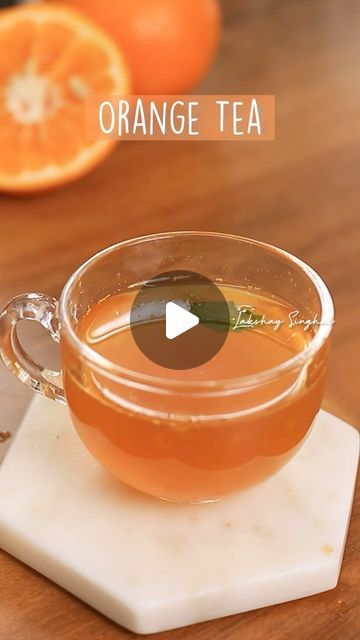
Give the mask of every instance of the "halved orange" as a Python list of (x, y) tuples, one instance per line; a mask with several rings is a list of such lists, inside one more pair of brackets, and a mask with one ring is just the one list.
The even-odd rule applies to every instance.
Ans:
[(42, 4), (0, 11), (0, 189), (12, 192), (29, 192), (45, 189), (63, 184), (80, 176), (95, 167), (112, 149), (114, 142), (106, 140), (88, 141), (85, 135), (85, 97), (92, 94), (129, 94), (130, 83), (127, 66), (116, 44), (101, 30), (75, 11), (62, 6)]

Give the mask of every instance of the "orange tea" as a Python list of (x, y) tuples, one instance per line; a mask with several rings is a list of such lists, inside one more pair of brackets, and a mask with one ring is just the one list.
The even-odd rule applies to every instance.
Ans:
[[(59, 302), (45, 294), (29, 293), (18, 296), (8, 303), (0, 315), (0, 358), (18, 379), (45, 396), (67, 404), (73, 423), (86, 447), (104, 467), (123, 482), (150, 495), (181, 502), (214, 500), (267, 478), (285, 464), (302, 444), (320, 407), (334, 312), (331, 296), (320, 276), (301, 260), (276, 247), (254, 240), (220, 233), (181, 231), (130, 239), (108, 247), (81, 265), (67, 281)], [(33, 361), (22, 347), (16, 330), (19, 320), (36, 320), (61, 347), (61, 372), (51, 371)], [(174, 324), (168, 327), (171, 309)]]
[[(202, 365), (183, 371), (169, 369), (152, 362), (141, 352), (133, 338), (129, 318), (136, 292), (126, 292), (107, 297), (93, 305), (81, 319), (76, 330), (79, 339), (102, 357), (116, 365), (164, 381), (164, 385), (170, 384), (166, 399), (155, 389), (148, 391), (145, 402), (140, 394), (119, 388), (119, 382), (107, 378), (99, 371), (79, 362), (69, 343), (63, 341), (64, 385), (74, 423), (81, 438), (94, 456), (123, 481), (150, 494), (177, 501), (211, 500), (259, 481), (273, 473), (291, 456), (303, 440), (318, 410), (323, 392), (324, 360), (322, 355), (306, 370), (294, 370), (266, 383), (243, 389), (230, 389), (227, 396), (219, 398), (206, 394), (192, 394), (194, 384), (215, 381), (226, 386), (227, 381), (238, 379), (247, 380), (282, 364), (303, 351), (313, 336), (313, 329), (296, 320), (297, 311), (280, 300), (249, 290), (229, 286), (220, 288), (225, 299), (239, 310), (252, 308), (252, 320), (238, 332), (235, 323), (229, 329), (224, 345), (212, 359)], [(157, 341), (155, 326), (160, 320), (150, 320), (141, 327), (148, 341)], [(172, 381), (186, 384), (185, 392), (179, 395), (177, 387), (171, 388)], [(201, 331), (210, 332), (215, 330), (204, 325)]]

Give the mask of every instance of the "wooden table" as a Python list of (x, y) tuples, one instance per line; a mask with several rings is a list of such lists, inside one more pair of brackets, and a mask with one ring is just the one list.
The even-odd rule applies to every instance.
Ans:
[[(215, 66), (200, 90), (211, 93), (275, 93), (277, 101), (277, 142), (201, 143), (123, 143), (106, 163), (88, 177), (60, 191), (29, 199), (0, 197), (1, 276), (0, 303), (23, 291), (42, 291), (58, 296), (67, 277), (84, 259), (105, 246), (128, 237), (163, 230), (187, 229), (214, 230), (249, 236), (284, 247), (314, 266), (325, 278), (336, 300), (337, 320), (324, 407), (360, 428), (359, 278), (360, 254), (359, 194), (360, 132), (359, 50), (360, 8), (358, 0), (224, 0), (225, 24), (223, 43)], [(186, 638), (233, 640), (277, 639), (351, 640), (360, 632), (359, 572), (360, 497), (355, 502), (340, 582), (336, 589), (317, 596), (163, 634), (162, 639), (179, 640)], [(0, 638), (22, 640), (117, 640), (134, 637), (18, 561), (3, 553), (0, 557)], [(0, 429), (14, 432), (32, 394), (2, 369)], [(27, 340), (32, 340), (32, 352), (46, 364), (54, 364), (54, 347), (40, 329), (28, 330)], [(3, 454), (11, 439), (0, 446)]]

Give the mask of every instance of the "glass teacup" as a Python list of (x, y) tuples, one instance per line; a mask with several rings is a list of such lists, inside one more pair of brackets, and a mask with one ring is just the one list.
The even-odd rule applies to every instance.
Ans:
[[(237, 236), (200, 232), (178, 232), (160, 234), (125, 241), (103, 250), (83, 264), (67, 281), (59, 302), (49, 296), (31, 293), (16, 297), (6, 306), (0, 317), (0, 354), (5, 365), (23, 382), (41, 394), (67, 404), (74, 425), (84, 444), (100, 463), (123, 482), (147, 494), (177, 502), (198, 502), (215, 500), (265, 479), (282, 467), (296, 452), (309, 432), (322, 400), (327, 359), (334, 314), (331, 296), (323, 281), (309, 266), (287, 252), (263, 243)], [(150, 362), (139, 353), (126, 324), (131, 304), (139, 287), (157, 274), (186, 269), (202, 274), (220, 287), (227, 301), (247, 319), (239, 333), (234, 322), (222, 349), (209, 362), (189, 370), (173, 371)], [(22, 348), (17, 335), (17, 323), (21, 318), (39, 322), (61, 346), (61, 372), (50, 371), (36, 364)], [(121, 316), (123, 325), (104, 333), (103, 327)], [(103, 333), (99, 332), (100, 317)]]

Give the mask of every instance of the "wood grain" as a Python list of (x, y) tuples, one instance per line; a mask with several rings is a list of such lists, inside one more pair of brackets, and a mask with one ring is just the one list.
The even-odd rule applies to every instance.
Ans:
[[(324, 407), (360, 428), (360, 355), (359, 351), (360, 273), (359, 175), (360, 97), (358, 78), (360, 14), (359, 0), (240, 0), (224, 0), (225, 19), (223, 40), (217, 63), (199, 91), (211, 93), (276, 93), (277, 106), (277, 142), (120, 144), (113, 156), (94, 173), (65, 189), (30, 199), (0, 197), (0, 306), (11, 296), (26, 291), (43, 291), (57, 296), (74, 268), (98, 249), (130, 236), (158, 231), (181, 229), (217, 230), (249, 236), (284, 247), (312, 265), (324, 276), (335, 298), (337, 318)], [(198, 639), (247, 640), (270, 638), (276, 640), (353, 640), (360, 634), (360, 544), (360, 501), (356, 498), (339, 586), (335, 590), (305, 599), (163, 634), (162, 640)], [(82, 637), (100, 640), (118, 640), (135, 636), (112, 623), (40, 575), (3, 553), (0, 557), (0, 638), (22, 640), (74, 640)], [(0, 373), (0, 429), (14, 432), (31, 394), (2, 369)], [(36, 356), (48, 362), (54, 359), (53, 347), (43, 332), (33, 330), (27, 337)], [(11, 439), (0, 445), (3, 454)]]

